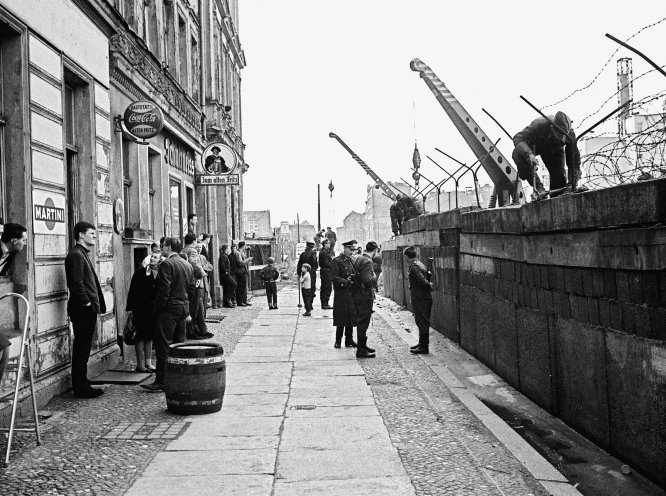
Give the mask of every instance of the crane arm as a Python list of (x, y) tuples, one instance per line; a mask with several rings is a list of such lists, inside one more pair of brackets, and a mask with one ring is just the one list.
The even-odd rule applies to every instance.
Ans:
[(493, 142), (484, 132), (445, 85), (426, 64), (419, 59), (413, 59), (410, 63), (411, 70), (419, 73), (453, 123), (475, 155), (493, 182), (501, 205), (508, 203), (508, 197), (513, 198), (513, 204), (524, 203), (524, 196), (521, 183), (517, 171), (495, 146)]
[(396, 201), (397, 196), (394, 190), (379, 177), (357, 154), (336, 134), (332, 132), (330, 132), (328, 137), (336, 139), (359, 164), (364, 169), (366, 173), (372, 177), (375, 182), (384, 192), (384, 193), (394, 201)]

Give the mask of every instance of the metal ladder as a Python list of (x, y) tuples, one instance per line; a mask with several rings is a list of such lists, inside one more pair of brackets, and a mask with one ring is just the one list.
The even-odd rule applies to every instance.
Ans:
[[(8, 432), (6, 451), (2, 466), (6, 468), (8, 466), (12, 441), (15, 432), (30, 432), (34, 431), (37, 439), (37, 445), (41, 445), (41, 440), (36, 400), (31, 356), (28, 336), (29, 326), (29, 314), (30, 306), (28, 300), (20, 294), (14, 293), (9, 293), (0, 296), (0, 300), (9, 297), (14, 297), (24, 301), (26, 308), (23, 331), (18, 364), (13, 366), (8, 365), (6, 370), (16, 372), (16, 380), (13, 399), (4, 399), (0, 398), (0, 403), (12, 403), (12, 410), (10, 424), (8, 428), (0, 428), (0, 432)], [(14, 428), (18, 404), (22, 368), (27, 368), (29, 373), (29, 378), (33, 410), (34, 423), (34, 427), (26, 428)]]

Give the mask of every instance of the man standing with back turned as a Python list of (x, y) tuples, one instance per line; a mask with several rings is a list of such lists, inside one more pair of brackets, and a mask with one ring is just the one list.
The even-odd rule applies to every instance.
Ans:
[(73, 394), (79, 398), (93, 398), (98, 397), (104, 393), (103, 389), (91, 387), (87, 377), (87, 365), (91, 350), (93, 337), (96, 329), (98, 315), (107, 312), (100, 284), (89, 256), (90, 250), (95, 246), (96, 232), (95, 226), (87, 222), (79, 222), (74, 226), (73, 233), (76, 244), (69, 252), (65, 260), (65, 265), (67, 284), (69, 291), (69, 297), (67, 308), (72, 324), (74, 335), (71, 372)]
[(417, 259), (416, 250), (412, 245), (404, 250), (403, 254), (407, 258), (409, 265), (408, 273), (410, 290), (410, 295), (416, 323), (419, 330), (419, 341), (418, 345), (411, 347), (410, 352), (416, 354), (429, 354), (429, 340), (430, 318), (432, 306), (432, 284), (429, 280), (429, 274), (427, 269), (424, 264)]
[(156, 376), (154, 382), (150, 384), (142, 384), (141, 387), (153, 391), (160, 391), (164, 389), (166, 363), (169, 346), (172, 342), (184, 342), (186, 335), (185, 325), (186, 321), (192, 319), (189, 315), (189, 300), (195, 296), (195, 281), (192, 266), (178, 255), (181, 250), (181, 242), (176, 238), (167, 238), (164, 243), (161, 254), (166, 258), (161, 262), (156, 280), (156, 295), (153, 305), (156, 321), (156, 333), (154, 342), (156, 353)]

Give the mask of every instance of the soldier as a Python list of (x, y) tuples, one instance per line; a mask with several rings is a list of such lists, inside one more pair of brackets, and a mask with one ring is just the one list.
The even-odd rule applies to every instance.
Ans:
[(300, 256), (297, 265), (297, 277), (301, 277), (301, 267), (307, 263), (310, 267), (309, 271), (311, 278), (312, 297), (314, 298), (316, 287), (316, 272), (318, 267), (317, 254), (314, 248), (316, 243), (312, 240), (308, 240), (306, 243), (306, 249)]
[(392, 231), (395, 236), (399, 235), (401, 231), (401, 226), (403, 219), (403, 215), (401, 205), (400, 206), (402, 195), (397, 193), (396, 200), (390, 205), (390, 217), (391, 221)]
[(410, 352), (416, 354), (429, 354), (429, 339), (430, 317), (432, 306), (432, 283), (429, 281), (430, 275), (424, 264), (417, 259), (416, 250), (412, 245), (404, 250), (403, 254), (407, 259), (409, 263), (409, 267), (408, 271), (409, 277), (410, 295), (416, 323), (419, 330), (419, 343), (411, 348)]
[(327, 227), (327, 229), (324, 235), (331, 243), (331, 248), (330, 246), (331, 253), (335, 253), (335, 247), (337, 239), (336, 233), (330, 228), (332, 227)]
[(346, 347), (356, 347), (357, 345), (353, 340), (353, 328), (356, 324), (356, 309), (352, 294), (352, 277), (354, 270), (351, 257), (355, 247), (356, 241), (352, 240), (347, 242), (343, 243), (343, 252), (332, 260), (330, 273), (334, 291), (333, 324), (336, 328), (335, 348), (341, 348), (341, 341), (344, 331)]
[(354, 274), (352, 278), (353, 283), (352, 288), (352, 293), (354, 302), (356, 309), (357, 331), (357, 339), (358, 345), (356, 355), (357, 358), (370, 358), (375, 357), (375, 350), (367, 346), (367, 332), (372, 318), (374, 294), (373, 289), (376, 281), (374, 272), (372, 259), (376, 255), (378, 248), (377, 243), (371, 241), (366, 244), (366, 249), (364, 253), (353, 259)]
[(332, 265), (332, 253), (330, 249), (331, 244), (328, 239), (323, 239), (322, 244), (322, 248), (319, 254), (319, 262), (321, 281), (320, 295), (321, 307), (323, 309), (332, 309), (333, 307), (329, 306), (329, 300), (331, 295), (332, 289), (331, 269)]

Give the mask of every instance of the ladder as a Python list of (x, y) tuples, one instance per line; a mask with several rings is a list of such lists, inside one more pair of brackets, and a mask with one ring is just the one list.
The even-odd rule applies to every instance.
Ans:
[[(0, 403), (11, 403), (12, 409), (10, 423), (8, 428), (0, 428), (0, 432), (8, 432), (8, 436), (5, 456), (2, 465), (4, 469), (8, 466), (12, 441), (15, 432), (35, 432), (37, 445), (41, 445), (41, 439), (39, 425), (31, 356), (30, 349), (30, 342), (28, 337), (29, 327), (29, 314), (30, 306), (28, 300), (23, 296), (17, 293), (9, 293), (0, 296), (0, 300), (9, 297), (13, 297), (24, 301), (26, 307), (25, 316), (20, 348), (18, 364), (13, 366), (8, 364), (6, 371), (12, 371), (16, 373), (16, 381), (14, 390), (13, 399), (4, 399), (0, 398)], [(34, 423), (34, 427), (18, 428), (14, 427), (18, 405), (21, 377), (21, 373), (24, 368), (28, 368), (33, 410)]]

